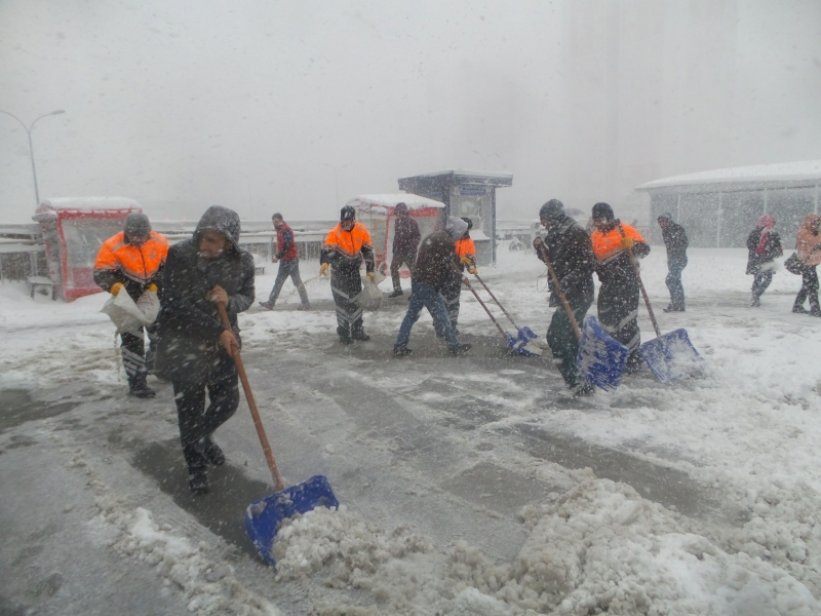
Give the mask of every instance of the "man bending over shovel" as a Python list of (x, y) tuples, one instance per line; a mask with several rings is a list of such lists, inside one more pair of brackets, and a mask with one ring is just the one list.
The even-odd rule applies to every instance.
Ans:
[(577, 324), (582, 323), (592, 303), (594, 294), (593, 275), (594, 260), (590, 237), (574, 220), (565, 214), (562, 202), (552, 198), (542, 206), (539, 213), (541, 223), (546, 229), (546, 235), (536, 237), (533, 243), (539, 259), (552, 267), (558, 280), (558, 289), (549, 277), (551, 294), (550, 305), (557, 307), (553, 314), (547, 334), (547, 342), (564, 380), (577, 396), (592, 395), (594, 387), (580, 378), (577, 365), (578, 341), (569, 316), (558, 300), (559, 294), (564, 295)]
[[(220, 206), (211, 206), (202, 216), (191, 239), (178, 243), (170, 248), (163, 274), (163, 303), (158, 319), (159, 337), (158, 364), (173, 383), (182, 448), (189, 474), (189, 486), (194, 495), (208, 492), (206, 464), (221, 465), (226, 461), (223, 453), (212, 439), (214, 431), (235, 413), (239, 403), (238, 376), (233, 357), (240, 347), (237, 314), (249, 308), (254, 299), (254, 262), (251, 254), (239, 248), (240, 223), (238, 213)], [(226, 307), (232, 329), (223, 328), (218, 312), (218, 303)], [(209, 398), (209, 406), (205, 406), (206, 390)]]
[(640, 290), (638, 266), (633, 257), (643, 257), (650, 253), (650, 247), (635, 228), (615, 218), (612, 207), (608, 203), (598, 202), (592, 208), (593, 231), (591, 237), (595, 261), (595, 270), (601, 283), (598, 299), (598, 317), (605, 330), (615, 339), (627, 347), (630, 351), (625, 368), (626, 372), (634, 372), (640, 368), (641, 358), (639, 353), (640, 333), (637, 319)]

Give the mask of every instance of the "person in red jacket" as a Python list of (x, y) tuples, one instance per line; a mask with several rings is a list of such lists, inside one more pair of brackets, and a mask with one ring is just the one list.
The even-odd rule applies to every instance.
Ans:
[[(128, 215), (125, 221), (124, 230), (105, 240), (98, 252), (95, 262), (93, 276), (96, 283), (104, 290), (115, 296), (121, 292), (126, 292), (136, 301), (145, 292), (157, 293), (160, 274), (168, 253), (168, 242), (165, 236), (152, 230), (149, 220), (144, 214), (135, 212)], [(123, 363), (129, 384), (129, 393), (140, 398), (151, 398), (156, 394), (146, 383), (148, 370), (144, 341), (145, 329), (138, 334), (121, 332), (121, 350)], [(149, 332), (149, 342), (152, 343), (153, 330)], [(149, 356), (153, 354), (150, 348)]]
[(272, 217), (272, 222), (276, 232), (276, 252), (272, 260), (275, 263), (279, 262), (279, 268), (274, 285), (267, 301), (259, 302), (262, 307), (272, 311), (286, 279), (290, 276), (299, 293), (301, 303), (300, 310), (310, 310), (310, 305), (305, 287), (300, 277), (298, 252), (293, 231), (283, 218), (282, 214), (276, 212)]

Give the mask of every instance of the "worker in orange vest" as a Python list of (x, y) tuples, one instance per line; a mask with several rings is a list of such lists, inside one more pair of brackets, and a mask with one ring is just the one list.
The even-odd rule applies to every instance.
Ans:
[[(93, 274), (94, 280), (101, 288), (115, 296), (126, 291), (136, 302), (144, 292), (157, 293), (160, 272), (168, 254), (168, 242), (165, 236), (151, 229), (150, 221), (145, 214), (134, 212), (127, 216), (123, 230), (103, 242), (96, 257)], [(152, 398), (156, 394), (146, 383), (148, 370), (145, 347), (145, 327), (138, 333), (121, 332), (121, 351), (123, 363), (129, 384), (129, 394), (141, 398)], [(153, 328), (149, 328), (149, 343), (152, 344)], [(149, 347), (149, 358), (154, 354)]]
[(631, 261), (629, 251), (636, 257), (643, 257), (650, 253), (650, 247), (635, 228), (616, 219), (612, 208), (609, 204), (601, 202), (594, 205), (592, 211), (593, 230), (591, 234), (592, 247), (595, 259), (594, 269), (601, 283), (597, 303), (598, 317), (603, 327), (612, 337), (626, 346), (630, 351), (626, 366), (627, 371), (636, 371), (642, 362), (638, 352), (640, 342), (640, 332), (637, 320), (640, 289), (638, 274)]
[(362, 306), (358, 302), (357, 296), (363, 291), (360, 270), (363, 259), (366, 266), (366, 275), (373, 282), (375, 262), (370, 233), (365, 225), (357, 221), (354, 207), (346, 205), (341, 210), (339, 224), (329, 231), (324, 241), (320, 256), (320, 275), (324, 277), (331, 269), (331, 288), (336, 308), (337, 332), (342, 343), (349, 344), (354, 340), (366, 341), (371, 338), (364, 331)]
[(452, 326), (458, 336), (457, 326), (460, 309), (460, 296), (465, 269), (472, 274), (477, 272), (476, 263), (476, 249), (475, 244), (468, 234), (473, 225), (471, 218), (463, 217), (461, 219), (467, 226), (466, 230), (454, 243), (454, 268), (450, 279), (444, 287), (442, 292)]

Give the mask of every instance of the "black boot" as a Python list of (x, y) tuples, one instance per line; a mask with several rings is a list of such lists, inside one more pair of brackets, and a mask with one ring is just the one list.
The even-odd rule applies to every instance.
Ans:
[(403, 292), (400, 287), (388, 295), (389, 298), (393, 298), (402, 296)]
[(146, 375), (144, 374), (130, 379), (129, 388), (129, 395), (144, 399), (153, 398), (156, 396), (156, 392), (147, 385), (146, 380)]
[(454, 356), (459, 356), (464, 355), (471, 349), (472, 345), (468, 343), (461, 343), (454, 347), (450, 347), (449, 350), (450, 354)]
[(204, 469), (199, 469), (195, 470), (189, 470), (189, 488), (194, 495), (203, 495), (209, 492), (208, 478)]
[(223, 452), (219, 446), (209, 437), (205, 437), (201, 442), (203, 455), (208, 462), (209, 463), (215, 466), (220, 466), (224, 465), (226, 460)]

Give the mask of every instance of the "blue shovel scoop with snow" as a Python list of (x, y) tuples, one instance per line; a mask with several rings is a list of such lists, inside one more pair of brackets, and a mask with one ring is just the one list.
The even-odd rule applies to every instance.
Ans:
[(577, 368), (582, 379), (604, 390), (615, 389), (620, 384), (629, 354), (629, 349), (614, 339), (605, 331), (596, 317), (591, 315), (585, 318), (582, 329), (580, 329), (572, 309), (565, 295), (562, 291), (560, 283), (546, 250), (543, 246), (537, 248), (542, 260), (547, 266), (549, 275), (556, 293), (579, 343), (577, 355)]
[[(304, 482), (293, 486), (285, 487), (283, 478), (279, 470), (264, 429), (239, 351), (236, 351), (233, 357), (261, 445), (274, 482), (275, 492), (249, 505), (245, 514), (245, 530), (264, 561), (274, 567), (273, 543), (283, 522), (296, 515), (303, 514), (317, 507), (338, 508), (339, 504), (326, 477), (322, 475), (316, 475)], [(219, 317), (224, 327), (230, 331), (230, 324), (224, 304), (218, 304)]]
[[(703, 374), (704, 368), (703, 360), (692, 344), (685, 329), (678, 329), (666, 334), (662, 335), (651, 304), (648, 294), (641, 278), (639, 267), (632, 249), (628, 247), (627, 252), (638, 282), (651, 321), (657, 338), (639, 346), (639, 353), (658, 381), (665, 384)], [(623, 237), (625, 233), (623, 228), (618, 226)]]
[(525, 356), (535, 356), (538, 355), (530, 351), (525, 348), (529, 343), (537, 338), (537, 334), (528, 326), (519, 327), (512, 317), (499, 301), (475, 270), (472, 273), (492, 299), (511, 323), (516, 330), (516, 335), (514, 336), (507, 332), (503, 332), (508, 348), (513, 352)]

